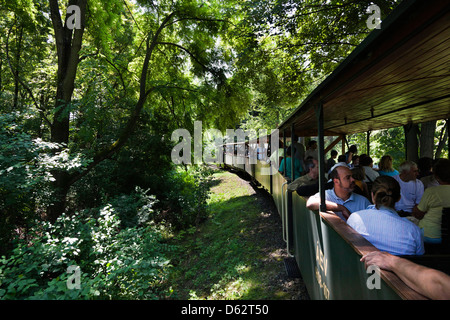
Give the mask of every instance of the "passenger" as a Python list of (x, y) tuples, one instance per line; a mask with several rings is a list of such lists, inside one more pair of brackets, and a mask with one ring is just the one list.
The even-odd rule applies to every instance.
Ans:
[(296, 136), (294, 136), (294, 142), (292, 143), (292, 147), (293, 145), (295, 151), (294, 156), (294, 158), (297, 158), (300, 162), (303, 169), (305, 166), (304, 160), (305, 154), (305, 148), (303, 144), (298, 141), (298, 137)]
[[(358, 211), (367, 208), (370, 204), (368, 199), (360, 195), (353, 192), (355, 185), (351, 170), (345, 165), (340, 165), (336, 164), (329, 176), (333, 183), (333, 189), (325, 190), (326, 204), (326, 209), (332, 211), (342, 219), (346, 221), (352, 212)], [(307, 206), (310, 210), (318, 210), (320, 206), (320, 193), (317, 193), (308, 199)]]
[(392, 156), (388, 155), (384, 155), (381, 159), (379, 165), (379, 172), (378, 170), (379, 175), (386, 176), (394, 176), (399, 174), (399, 172), (393, 168), (393, 160)]
[[(422, 162), (422, 172), (426, 172), (426, 171), (430, 173), (420, 177), (420, 175), (421, 169), (419, 165), (419, 178), (422, 182), (424, 184), (424, 188), (426, 189), (433, 186), (439, 186), (439, 182), (436, 179), (434, 174), (433, 173), (433, 169), (426, 169), (424, 164)], [(423, 160), (419, 159), (419, 163), (420, 161), (424, 162), (427, 162), (427, 160)], [(432, 162), (434, 167), (434, 165), (437, 160)]]
[(439, 186), (427, 188), (424, 193), (418, 206), (413, 208), (413, 216), (420, 220), (419, 227), (424, 228), (424, 240), (426, 244), (442, 244), (441, 233), (441, 225), (443, 208), (450, 207), (450, 159), (439, 159), (435, 165), (433, 171), (437, 181), (439, 182)]
[(419, 171), (418, 179), (420, 179), (427, 176), (433, 175), (432, 169), (433, 165), (433, 159), (429, 157), (423, 157), (419, 159), (417, 164)]
[(365, 263), (366, 268), (371, 265), (377, 266), (381, 269), (393, 272), (408, 286), (419, 293), (433, 300), (450, 300), (450, 276), (440, 271), (420, 265), (403, 258), (395, 256), (385, 252), (376, 251), (365, 255), (360, 260)]
[(363, 181), (368, 182), (373, 182), (379, 175), (379, 173), (373, 169), (373, 161), (371, 157), (369, 156), (367, 156), (360, 160), (360, 166), (362, 166), (364, 168), (366, 179)]
[(307, 173), (304, 175), (298, 178), (288, 185), (288, 190), (295, 191), (297, 190), (297, 188), (302, 186), (316, 184), (318, 183), (319, 165), (317, 160), (315, 159), (309, 159), (305, 164), (305, 168), (304, 168)]
[(358, 155), (353, 155), (351, 165), (349, 167), (353, 168), (361, 166), (360, 165), (360, 156)]
[(348, 166), (346, 162), (346, 157), (344, 153), (343, 155), (339, 155), (338, 158), (338, 163), (344, 163)]
[(317, 160), (318, 160), (317, 142), (318, 141), (312, 140), (310, 140), (308, 144), (308, 148), (305, 153), (305, 162), (309, 156), (310, 157), (311, 157)]
[(345, 154), (346, 158), (345, 161), (347, 164), (347, 165), (351, 164), (354, 155), (356, 155), (357, 151), (357, 146), (355, 145), (351, 145), (349, 149)]
[(338, 154), (339, 153), (335, 150), (331, 150), (330, 154), (330, 158), (327, 160), (327, 164), (326, 166), (328, 172), (336, 163), (335, 159), (337, 158)]
[(347, 221), (347, 224), (360, 234), (377, 248), (382, 251), (386, 251), (394, 255), (420, 255), (424, 254), (425, 250), (420, 228), (412, 222), (405, 218), (400, 217), (395, 210), (395, 203), (399, 200), (401, 195), (399, 183), (392, 177), (382, 176), (375, 179), (372, 189), (372, 200), (375, 205), (375, 208), (354, 212)]
[(329, 169), (328, 170), (328, 174), (330, 174), (332, 170), (338, 166), (342, 166), (341, 165), (348, 167), (348, 166), (345, 160), (345, 155), (339, 155), (338, 158), (338, 162)]
[(288, 147), (286, 151), (286, 158), (282, 158), (284, 159), (282, 160), (279, 168), (279, 172), (284, 175), (284, 164), (286, 160), (286, 172), (285, 177), (292, 179), (291, 169), (291, 163), (292, 159), (294, 159), (294, 180), (300, 177), (301, 175), (302, 169), (300, 161), (296, 158), (291, 157), (292, 150), (291, 152), (291, 147)]
[(366, 197), (366, 198), (370, 199), (370, 197), (367, 184), (364, 182), (365, 176), (365, 172), (363, 167), (355, 167), (351, 169), (353, 178), (355, 179), (355, 185), (359, 188), (355, 189), (355, 192)]
[(419, 203), (421, 199), (424, 192), (424, 186), (422, 182), (416, 178), (419, 174), (417, 166), (414, 162), (410, 161), (404, 161), (399, 168), (400, 174), (392, 177), (399, 182), (401, 189), (401, 198), (396, 204), (396, 209), (400, 216), (411, 216), (412, 214), (413, 207)]

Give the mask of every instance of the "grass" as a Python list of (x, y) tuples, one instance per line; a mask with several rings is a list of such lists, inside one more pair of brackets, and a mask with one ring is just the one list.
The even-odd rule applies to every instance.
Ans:
[(249, 183), (228, 172), (219, 171), (214, 173), (209, 202), (210, 218), (199, 226), (182, 232), (175, 237), (174, 241), (180, 249), (172, 261), (174, 265), (169, 281), (177, 299), (291, 299), (290, 294), (275, 284), (277, 276), (283, 271), (283, 255), (278, 242), (274, 240), (274, 235), (281, 237), (277, 217), (269, 213), (264, 203)]

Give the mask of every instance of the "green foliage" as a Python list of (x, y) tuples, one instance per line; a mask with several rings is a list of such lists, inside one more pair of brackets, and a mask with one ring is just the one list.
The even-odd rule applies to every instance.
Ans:
[(208, 211), (207, 200), (209, 197), (209, 183), (211, 175), (211, 169), (200, 167), (192, 167), (187, 170), (185, 170), (180, 167), (166, 175), (165, 182), (167, 185), (165, 196), (163, 202), (164, 208), (169, 208), (160, 217), (169, 222), (176, 230), (185, 229), (193, 225), (197, 225), (208, 217)]
[[(32, 230), (37, 237), (30, 242), (19, 241), (11, 255), (0, 260), (0, 299), (156, 299), (167, 294), (160, 291), (159, 286), (165, 279), (169, 262), (165, 257), (166, 253), (176, 248), (162, 243), (160, 233), (153, 226), (127, 228), (121, 229), (118, 214), (112, 204), (99, 209), (98, 217), (92, 217), (83, 213), (78, 213), (72, 216), (62, 215), (53, 225), (49, 223), (38, 223)], [(69, 289), (67, 284), (71, 276), (67, 271), (69, 266), (77, 266), (81, 269), (80, 289)]]
[(72, 172), (80, 169), (88, 165), (90, 161), (79, 154), (70, 154), (68, 149), (58, 144), (46, 142), (38, 138), (34, 139), (28, 134), (24, 132), (22, 123), (25, 115), (18, 113), (0, 115), (0, 245), (0, 253), (5, 253), (9, 247), (11, 241), (17, 228), (27, 228), (30, 222), (36, 218), (35, 208), (51, 203), (52, 191), (50, 184), (53, 178), (50, 172), (57, 168), (63, 169)]

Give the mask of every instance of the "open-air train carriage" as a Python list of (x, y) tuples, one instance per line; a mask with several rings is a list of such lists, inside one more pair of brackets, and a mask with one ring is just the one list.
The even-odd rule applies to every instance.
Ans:
[[(400, 4), (383, 22), (380, 29), (375, 29), (303, 102), (279, 127), (280, 138), (293, 140), (294, 136), (301, 137), (318, 136), (319, 152), (320, 192), (324, 196), (325, 188), (324, 156), (327, 150), (324, 145), (324, 136), (338, 136), (332, 147), (348, 134), (395, 127), (432, 120), (450, 118), (450, 3), (444, 0), (440, 1), (407, 0)], [(246, 170), (272, 194), (283, 221), (283, 235), (286, 240), (289, 253), (295, 258), (311, 298), (316, 299), (426, 299), (421, 295), (409, 288), (393, 273), (382, 270), (380, 287), (371, 289), (370, 276), (360, 259), (362, 255), (377, 249), (337, 216), (323, 212), (314, 212), (306, 208), (306, 199), (286, 190), (287, 181), (279, 172), (269, 176), (260, 176), (261, 168), (268, 164), (259, 160), (252, 170)], [(426, 254), (422, 257), (410, 258), (416, 262), (448, 272), (450, 268), (450, 256), (431, 256)]]

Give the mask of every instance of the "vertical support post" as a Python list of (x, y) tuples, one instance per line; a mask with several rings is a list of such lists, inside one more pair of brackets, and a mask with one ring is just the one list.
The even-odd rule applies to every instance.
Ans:
[(320, 201), (320, 205), (319, 209), (322, 213), (326, 211), (325, 196), (325, 183), (326, 185), (325, 176), (325, 172), (324, 149), (324, 137), (323, 114), (323, 105), (320, 101), (316, 108), (316, 115), (318, 123), (318, 151), (319, 173), (319, 185)]
[(344, 134), (345, 135), (341, 135), (342, 139), (341, 152), (341, 154), (345, 154), (346, 151), (345, 151), (346, 135)]
[(370, 139), (371, 131), (369, 131), (371, 130), (367, 131), (367, 143), (366, 141), (367, 147), (367, 155), (370, 155)]
[[(270, 181), (270, 185), (269, 190), (270, 194), (273, 194), (273, 168), (272, 164), (269, 160), (270, 165), (269, 169), (270, 171), (270, 175), (269, 177)], [(272, 136), (273, 132), (270, 133), (268, 140), (268, 150), (270, 150), (269, 154), (269, 158), (270, 158), (274, 151), (273, 152), (272, 143)], [(277, 163), (279, 158), (278, 155), (278, 148), (279, 144), (277, 140), (277, 144), (276, 149), (277, 150), (276, 155), (278, 159), (276, 159)]]
[(295, 179), (294, 169), (295, 167), (295, 153), (293, 147), (294, 149), (294, 123), (292, 123), (291, 126), (291, 181), (294, 181)]
[(284, 151), (283, 156), (284, 162), (283, 175), (286, 176), (287, 171), (287, 158), (286, 137), (286, 129), (284, 129), (283, 132), (283, 149)]

